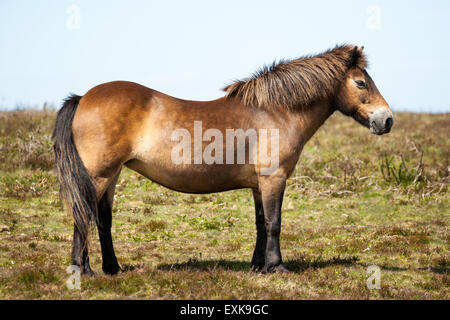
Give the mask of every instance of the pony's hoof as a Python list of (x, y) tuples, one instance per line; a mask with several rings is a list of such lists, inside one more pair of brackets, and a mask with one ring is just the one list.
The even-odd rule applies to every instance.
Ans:
[(274, 268), (274, 272), (279, 273), (290, 273), (290, 271), (283, 265), (281, 264), (279, 265)]
[(83, 269), (82, 275), (83, 274), (85, 276), (91, 277), (95, 277), (95, 273), (91, 270), (93, 269), (87, 268), (89, 269)]
[(273, 266), (265, 266), (262, 270), (261, 272), (264, 274), (269, 273), (290, 273), (290, 272), (284, 265), (280, 264), (281, 265)]
[(255, 265), (257, 264), (253, 265), (252, 263), (251, 270), (252, 271), (258, 273), (262, 271), (264, 267), (264, 265)]
[(120, 272), (124, 272), (125, 271), (121, 269), (119, 265), (109, 265), (107, 266), (103, 266), (102, 269), (105, 274), (110, 275), (115, 275)]

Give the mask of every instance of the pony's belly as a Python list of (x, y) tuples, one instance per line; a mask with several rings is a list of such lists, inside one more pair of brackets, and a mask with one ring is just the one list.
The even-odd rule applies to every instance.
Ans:
[(151, 180), (172, 190), (188, 193), (211, 193), (224, 191), (243, 188), (257, 188), (257, 181), (256, 176), (252, 173), (253, 169), (248, 165), (240, 165), (214, 164), (210, 165), (204, 164), (175, 165), (169, 164), (164, 164), (158, 161), (135, 160), (128, 161), (125, 165), (131, 169), (141, 174)]

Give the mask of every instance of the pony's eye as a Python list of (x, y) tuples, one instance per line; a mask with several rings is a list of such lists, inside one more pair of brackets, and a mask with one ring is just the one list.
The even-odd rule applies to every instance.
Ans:
[(355, 82), (358, 88), (362, 89), (366, 88), (366, 84), (365, 81), (361, 80), (355, 80)]

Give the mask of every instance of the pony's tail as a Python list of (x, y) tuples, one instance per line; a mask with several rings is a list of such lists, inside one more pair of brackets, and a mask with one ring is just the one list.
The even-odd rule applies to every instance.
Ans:
[(55, 126), (52, 137), (54, 141), (53, 147), (55, 156), (57, 176), (60, 184), (60, 195), (72, 213), (76, 226), (80, 234), (83, 245), (87, 247), (88, 239), (88, 234), (90, 221), (94, 220), (97, 224), (98, 220), (97, 201), (96, 192), (87, 170), (82, 161), (78, 153), (73, 139), (72, 128), (72, 123), (81, 97), (73, 94), (67, 97), (62, 107), (57, 114)]

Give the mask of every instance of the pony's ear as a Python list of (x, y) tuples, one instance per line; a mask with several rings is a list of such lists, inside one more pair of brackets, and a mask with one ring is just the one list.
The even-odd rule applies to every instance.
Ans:
[(358, 47), (359, 46), (355, 46), (352, 51), (351, 63), (350, 66), (353, 67), (358, 67), (362, 69), (365, 69), (367, 66), (367, 62), (364, 52), (363, 54), (364, 46)]
[(355, 67), (360, 56), (360, 52), (361, 53), (358, 47), (359, 46), (354, 46), (353, 51), (352, 49), (351, 66), (354, 67)]

